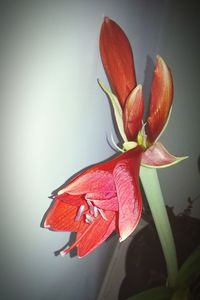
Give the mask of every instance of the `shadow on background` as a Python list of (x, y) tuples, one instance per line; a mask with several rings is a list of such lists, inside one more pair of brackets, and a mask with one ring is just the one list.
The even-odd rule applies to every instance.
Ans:
[(143, 120), (145, 120), (148, 114), (150, 101), (151, 89), (151, 87), (155, 65), (152, 58), (148, 55), (147, 56), (146, 61), (146, 65), (144, 73), (143, 91), (144, 95), (145, 107), (145, 111), (144, 115)]

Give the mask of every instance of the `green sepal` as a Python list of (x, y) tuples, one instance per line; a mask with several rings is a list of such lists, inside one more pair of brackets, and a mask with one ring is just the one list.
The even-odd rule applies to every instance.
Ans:
[(136, 142), (132, 141), (126, 141), (128, 142), (124, 142), (123, 145), (123, 149), (126, 151), (130, 150), (138, 146), (138, 144)]
[(159, 287), (151, 289), (150, 289), (146, 291), (140, 293), (127, 299), (128, 300), (171, 300), (172, 292), (170, 288), (164, 287)]
[(117, 125), (122, 138), (126, 143), (128, 141), (124, 130), (123, 119), (123, 113), (119, 102), (117, 98), (102, 82), (99, 79), (97, 80), (100, 86), (107, 95), (109, 98), (113, 107), (116, 120)]

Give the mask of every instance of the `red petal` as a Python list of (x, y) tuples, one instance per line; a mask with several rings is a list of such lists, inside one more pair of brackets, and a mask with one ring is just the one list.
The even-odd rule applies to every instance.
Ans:
[(85, 205), (86, 203), (85, 198), (81, 195), (72, 195), (65, 193), (59, 195), (58, 196), (57, 194), (56, 199), (62, 201), (66, 203), (77, 207), (81, 205)]
[(103, 197), (104, 199), (106, 194), (115, 192), (115, 187), (112, 174), (108, 171), (101, 170), (99, 164), (99, 168), (91, 168), (86, 171), (86, 172), (82, 173), (77, 177), (63, 189), (57, 193), (59, 194), (59, 195), (63, 193), (69, 193), (73, 195), (85, 194), (90, 193), (97, 194), (96, 197), (100, 198)]
[(173, 81), (171, 73), (164, 61), (160, 56), (157, 56), (156, 67), (154, 73), (151, 92), (150, 109), (149, 116), (147, 120), (147, 132), (148, 140), (150, 144), (154, 142), (157, 139), (165, 125), (170, 111), (173, 99)]
[(104, 241), (108, 238), (111, 233), (115, 230), (116, 218), (114, 217), (116, 217), (114, 212), (107, 212), (107, 221), (106, 221), (99, 216), (94, 222), (88, 226), (88, 228), (78, 233), (76, 237), (76, 241), (69, 247), (66, 248), (59, 253), (63, 256), (70, 252), (75, 246), (78, 248), (78, 257), (82, 257), (88, 254), (97, 247)]
[[(83, 217), (78, 221), (75, 221), (80, 208), (73, 205), (78, 203), (82, 204), (82, 196), (78, 195), (70, 196), (62, 190), (63, 194), (56, 196), (56, 199), (53, 205), (48, 212), (44, 223), (44, 227), (55, 230), (62, 231), (74, 231), (80, 233), (76, 242), (68, 248), (61, 251), (61, 255), (67, 254), (73, 247), (77, 246), (79, 256), (84, 256), (90, 252), (104, 241), (116, 228), (116, 212), (106, 210), (105, 213), (107, 220), (99, 214), (92, 224), (86, 224)], [(117, 164), (125, 161), (127, 164), (127, 169), (130, 169), (133, 179), (131, 194), (135, 193), (132, 199), (134, 202), (136, 196), (136, 203), (131, 206), (131, 209), (135, 211), (128, 214), (127, 219), (124, 214), (129, 204), (125, 203), (128, 199), (121, 194), (123, 193), (120, 184), (123, 180), (119, 181), (118, 187), (119, 195), (120, 208), (118, 228), (123, 239), (127, 233), (125, 226), (127, 224), (128, 231), (130, 227), (130, 214), (133, 218), (132, 222), (135, 224), (139, 221), (141, 205), (140, 201), (137, 202), (138, 198), (138, 172), (140, 159), (143, 149), (139, 146), (120, 155), (114, 159), (89, 168), (89, 169), (76, 177), (71, 183), (72, 190), (75, 194), (77, 189), (79, 188), (77, 182), (80, 180), (83, 189), (88, 188), (85, 179), (81, 182), (81, 178), (86, 175), (97, 174), (96, 171), (104, 171), (109, 174), (113, 171)], [(113, 183), (110, 184), (110, 174), (108, 177), (108, 182), (104, 181), (104, 177), (100, 176), (100, 182), (103, 177), (102, 182), (97, 184), (100, 189), (104, 190), (105, 186), (111, 187), (111, 193), (105, 188), (108, 197), (113, 193)], [(108, 205), (104, 202), (111, 200), (112, 205), (116, 206), (116, 198), (104, 198), (102, 204)], [(95, 181), (89, 176), (90, 186), (91, 182), (96, 190)], [(62, 201), (71, 202), (73, 206)], [(117, 192), (115, 187), (114, 192)], [(97, 175), (96, 180), (99, 179)], [(106, 185), (103, 187), (103, 183)], [(68, 186), (64, 188), (66, 190)], [(123, 217), (125, 221), (123, 223)]]
[(148, 167), (152, 167), (156, 168), (157, 167), (161, 167), (159, 168), (170, 166), (177, 163), (186, 158), (187, 157), (177, 157), (169, 153), (160, 142), (158, 142), (154, 144), (149, 148), (142, 154), (142, 163), (143, 165)]
[(56, 199), (52, 206), (48, 212), (44, 223), (44, 227), (50, 229), (57, 231), (65, 231), (76, 232), (81, 231), (87, 229), (88, 226), (83, 219), (83, 218), (78, 221), (74, 221), (79, 208), (74, 206), (69, 205), (61, 201), (57, 200)]
[(135, 149), (127, 151), (113, 159), (112, 160), (100, 163), (89, 168), (85, 171), (81, 173), (77, 176), (69, 183), (62, 189), (58, 193), (58, 195), (64, 195), (64, 193), (68, 194), (69, 193), (73, 195), (88, 194), (88, 198), (90, 196), (89, 194), (93, 195), (99, 200), (100, 198), (105, 199), (110, 198), (114, 196), (116, 191), (112, 173), (113, 170), (118, 161), (126, 158), (130, 158), (135, 155), (134, 153), (139, 151), (140, 152), (142, 151), (140, 147), (133, 148)]
[(94, 205), (104, 210), (118, 211), (118, 201), (117, 197), (115, 197), (110, 199), (104, 200), (93, 200)]
[(111, 20), (106, 16), (101, 28), (100, 37), (100, 51), (103, 64), (106, 72), (114, 93), (115, 93), (122, 107), (124, 106), (125, 101), (129, 94), (136, 85), (135, 73), (133, 56), (130, 43), (127, 37), (121, 28), (115, 22)]
[(123, 160), (118, 163), (115, 168), (113, 174), (116, 186), (118, 200), (119, 206), (119, 217), (118, 224), (120, 237), (120, 241), (122, 241), (128, 237), (133, 231), (137, 225), (140, 219), (142, 210), (142, 201), (139, 184), (139, 172), (141, 157), (141, 149), (136, 148), (133, 158), (128, 160)]
[(131, 93), (128, 97), (125, 104), (123, 112), (124, 129), (128, 140), (135, 140), (140, 129), (141, 129), (142, 125), (142, 119), (144, 111), (144, 101), (142, 87), (141, 85), (138, 85)]
[(106, 212), (107, 221), (106, 221), (100, 217), (92, 224), (91, 223), (90, 228), (87, 232), (87, 234), (81, 233), (77, 233), (77, 238), (79, 241), (77, 245), (78, 250), (77, 253), (79, 257), (82, 257), (88, 254), (92, 251), (107, 239), (115, 229), (116, 225), (116, 216), (115, 212)]

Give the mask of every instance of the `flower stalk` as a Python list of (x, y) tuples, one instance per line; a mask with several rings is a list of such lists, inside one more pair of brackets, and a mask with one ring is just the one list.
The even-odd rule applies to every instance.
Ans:
[(141, 166), (140, 171), (140, 177), (150, 208), (159, 238), (162, 248), (165, 259), (167, 269), (168, 277), (168, 287), (174, 287), (176, 281), (178, 270), (176, 252), (174, 240), (166, 209), (161, 189), (156, 169)]

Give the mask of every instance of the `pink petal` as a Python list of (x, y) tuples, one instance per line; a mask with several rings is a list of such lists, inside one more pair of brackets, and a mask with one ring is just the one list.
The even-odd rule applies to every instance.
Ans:
[(177, 163), (186, 158), (187, 157), (177, 157), (169, 153), (165, 148), (160, 142), (158, 142), (154, 144), (149, 148), (142, 154), (142, 165), (149, 167), (166, 167), (174, 164)]
[(77, 177), (63, 189), (57, 193), (59, 194), (68, 193), (74, 195), (90, 193), (97, 193), (97, 194), (101, 193), (102, 196), (108, 194), (106, 193), (115, 192), (115, 187), (112, 175), (110, 172), (99, 169), (92, 168), (82, 173)]
[(139, 170), (141, 157), (141, 153), (135, 152), (135, 156), (132, 160), (128, 160), (120, 161), (116, 166), (113, 172), (113, 174), (116, 186), (117, 194), (119, 205), (119, 217), (118, 224), (120, 237), (120, 241), (125, 240), (133, 231), (137, 225), (140, 219), (142, 210), (142, 201), (139, 184)]
[(110, 199), (104, 200), (93, 200), (94, 205), (98, 207), (99, 208), (104, 209), (102, 210), (118, 211), (118, 201), (117, 197), (115, 197)]
[(101, 28), (100, 37), (100, 51), (103, 64), (112, 88), (118, 99), (122, 107), (123, 107), (127, 97), (132, 90), (136, 86), (136, 82), (134, 64), (133, 56), (131, 46), (127, 37), (119, 25), (107, 17), (105, 17), (104, 21)]
[(114, 188), (114, 190), (109, 190), (111, 191), (107, 190), (106, 191), (103, 189), (98, 189), (100, 190), (94, 193), (87, 193), (85, 197), (86, 200), (109, 200), (115, 197), (116, 196), (116, 192)]
[(157, 56), (156, 67), (154, 73), (151, 92), (150, 107), (149, 117), (148, 117), (146, 126), (147, 130), (147, 134), (149, 143), (152, 144), (159, 136), (163, 129), (168, 118), (172, 103), (173, 99), (173, 81), (171, 73), (168, 67), (160, 56)]
[(144, 101), (142, 87), (143, 86), (139, 85), (134, 89), (133, 89), (131, 93), (126, 100), (123, 112), (124, 129), (127, 137), (129, 141), (137, 139), (136, 138), (138, 133), (142, 126), (142, 119), (144, 111)]
[(143, 150), (139, 147), (134, 148), (134, 149), (127, 151), (113, 159), (105, 162), (100, 163), (89, 168), (86, 171), (82, 172), (77, 176), (62, 189), (58, 193), (58, 195), (63, 195), (64, 193), (74, 195), (78, 195), (91, 194), (99, 200), (100, 198), (104, 199), (115, 196), (116, 191), (115, 184), (113, 178), (112, 172), (116, 164), (123, 159), (130, 159), (136, 155), (135, 153), (141, 152)]

